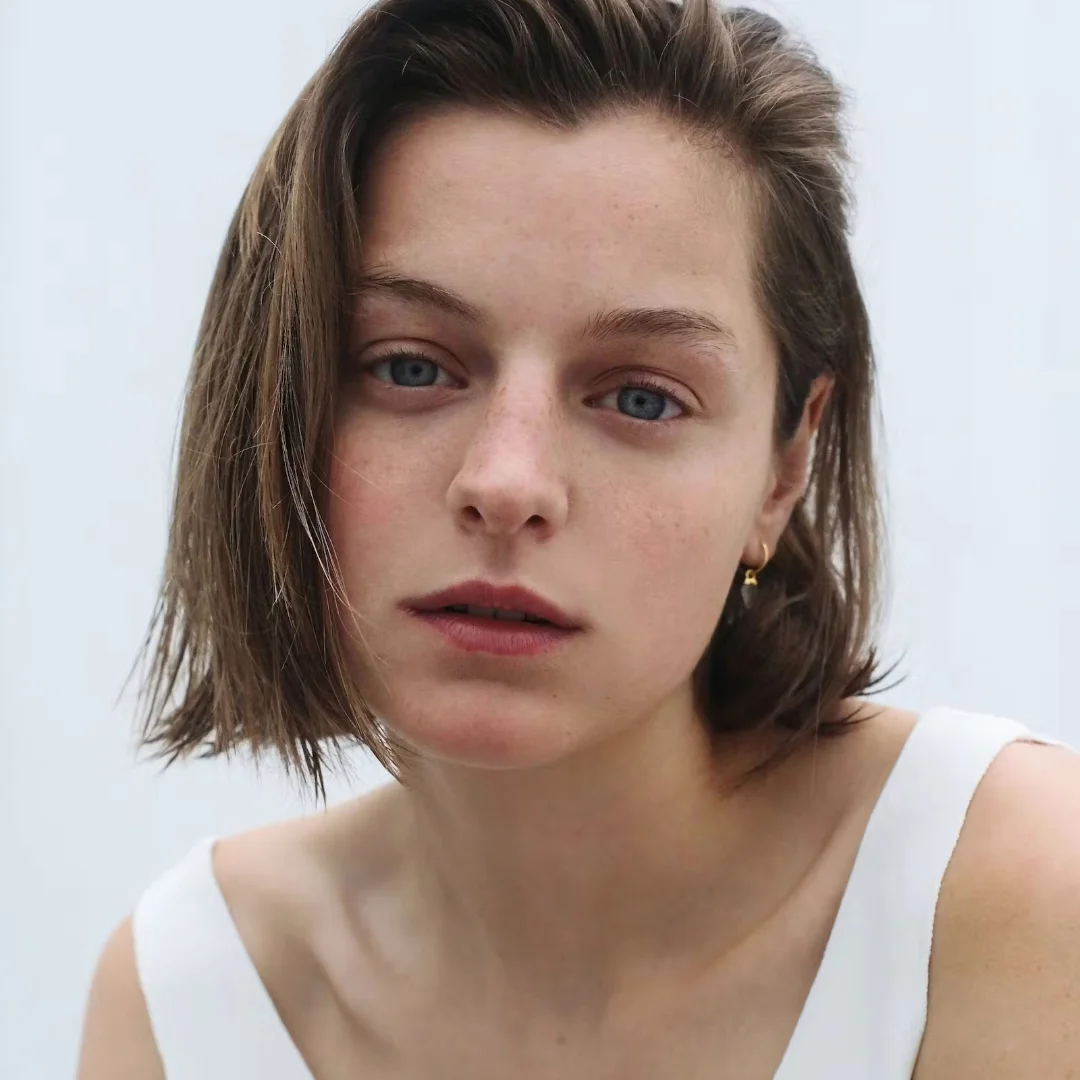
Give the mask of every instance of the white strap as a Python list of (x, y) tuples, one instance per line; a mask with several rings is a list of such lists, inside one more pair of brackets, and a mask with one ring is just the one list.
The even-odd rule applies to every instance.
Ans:
[(213, 836), (202, 840), (184, 859), (151, 885), (141, 898), (132, 917), (137, 970), (167, 1080), (239, 1080), (244, 1077), (257, 1077), (261, 1080), (312, 1080), (311, 1074), (283, 1024), (243, 944), (214, 875), (212, 862)]
[(775, 1080), (910, 1080), (925, 1026), (933, 924), (940, 887), (977, 786), (1002, 747), (1016, 740), (1065, 745), (1035, 734), (1013, 720), (935, 708), (920, 718), (907, 740), (871, 814), (817, 977)]

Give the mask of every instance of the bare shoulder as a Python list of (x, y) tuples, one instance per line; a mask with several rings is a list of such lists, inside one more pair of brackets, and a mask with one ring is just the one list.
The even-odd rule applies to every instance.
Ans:
[[(326, 955), (340, 953), (349, 936), (342, 932), (334, 899), (342, 893), (340, 876), (346, 868), (378, 873), (378, 850), (387, 792), (377, 789), (329, 811), (260, 827), (219, 839), (213, 849), (214, 874), (240, 938), (274, 1006), (289, 1033), (303, 1043), (326, 1026), (318, 1015), (331, 991), (326, 976)], [(166, 1080), (138, 973), (132, 919), (129, 915), (109, 936), (95, 967), (86, 1004), (76, 1080)]]
[(232, 915), (250, 951), (261, 955), (268, 952), (270, 943), (308, 935), (313, 920), (325, 915), (325, 908), (344, 888), (343, 875), (362, 873), (377, 875), (393, 848), (387, 824), (387, 809), (394, 804), (395, 785), (383, 785), (326, 811), (274, 823), (217, 840), (213, 854), (214, 873)]
[(927, 1027), (915, 1075), (916, 1080), (1018, 1080), (1035, 1076), (1048, 1080), (1080, 1077), (1080, 755), (1059, 747), (1015, 742), (1001, 750), (976, 791), (941, 890), (935, 924)]
[(326, 1036), (328, 1019), (340, 1011), (340, 989), (335, 974), (342, 969), (353, 975), (366, 967), (351, 902), (373, 890), (395, 856), (393, 827), (389, 825), (396, 785), (384, 785), (326, 811), (265, 826), (218, 840), (213, 853), (214, 873), (241, 940), (285, 1028), (310, 1062), (320, 1057), (316, 1045)]
[(76, 1080), (112, 1080), (118, 1076), (131, 1080), (165, 1080), (164, 1070), (155, 1042), (145, 1001), (138, 979), (131, 918), (127, 917), (112, 933), (105, 944), (94, 971), (85, 1012)]

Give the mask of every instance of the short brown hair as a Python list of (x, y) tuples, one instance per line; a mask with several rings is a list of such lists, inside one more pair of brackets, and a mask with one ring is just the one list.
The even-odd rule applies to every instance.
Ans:
[(724, 9), (711, 0), (384, 0), (363, 11), (301, 93), (263, 154), (231, 220), (200, 325), (186, 399), (162, 591), (140, 656), (149, 657), (141, 744), (168, 758), (274, 748), (324, 795), (326, 751), (363, 743), (397, 776), (393, 739), (353, 686), (335, 611), (344, 589), (323, 515), (338, 366), (346, 338), (350, 278), (360, 259), (358, 202), (374, 149), (408, 117), (448, 103), (511, 112), (566, 131), (612, 111), (648, 108), (734, 158), (749, 176), (756, 220), (755, 290), (780, 358), (775, 438), (787, 440), (798, 425), (813, 378), (828, 373), (836, 382), (815, 445), (810, 487), (796, 509), (750, 609), (742, 610), (738, 578), (694, 678), (698, 707), (711, 732), (774, 728), (791, 733), (760, 768), (776, 762), (807, 735), (850, 727), (837, 706), (879, 684), (873, 635), (880, 573), (881, 521), (872, 449), (873, 360), (868, 321), (847, 242), (851, 201), (842, 118), (845, 94), (808, 48), (770, 16), (747, 8)]

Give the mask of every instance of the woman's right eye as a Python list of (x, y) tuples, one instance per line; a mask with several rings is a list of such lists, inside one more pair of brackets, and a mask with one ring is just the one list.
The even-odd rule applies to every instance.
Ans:
[[(423, 388), (435, 385), (439, 374), (447, 375), (437, 363), (417, 353), (403, 351), (385, 355), (364, 369), (379, 380), (401, 388)], [(390, 378), (386, 379), (376, 373), (385, 368)], [(448, 382), (440, 385), (449, 385), (453, 384)]]

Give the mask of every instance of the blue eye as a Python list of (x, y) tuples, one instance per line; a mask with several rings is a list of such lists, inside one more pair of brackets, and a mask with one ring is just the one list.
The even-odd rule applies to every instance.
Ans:
[[(615, 395), (618, 409), (629, 419), (642, 423), (655, 423), (679, 418), (688, 411), (681, 401), (672, 394), (665, 385), (654, 381), (646, 376), (640, 376), (601, 397), (598, 402)], [(668, 405), (674, 406), (677, 410), (674, 414), (664, 415)]]
[(618, 393), (618, 404), (620, 409), (625, 411), (634, 418), (651, 421), (660, 419), (665, 409), (667, 396), (654, 390), (645, 387), (634, 385), (629, 385), (620, 389)]
[(385, 366), (389, 373), (391, 384), (402, 388), (423, 388), (435, 385), (439, 372), (443, 370), (437, 363), (417, 353), (403, 351), (386, 354), (366, 370), (372, 374)]

